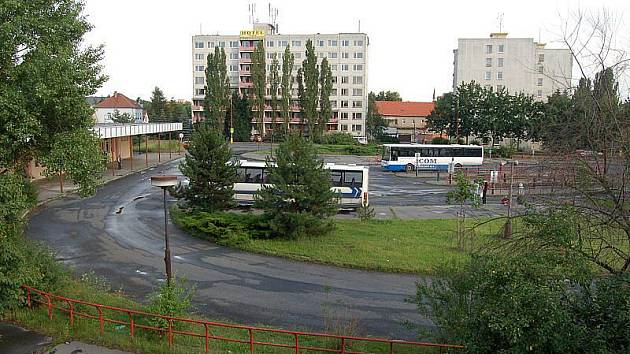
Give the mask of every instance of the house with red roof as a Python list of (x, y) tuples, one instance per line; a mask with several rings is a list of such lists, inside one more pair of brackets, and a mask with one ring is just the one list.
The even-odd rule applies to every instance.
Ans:
[(430, 138), (426, 128), (426, 118), (430, 115), (434, 108), (434, 102), (388, 101), (376, 101), (377, 109), (379, 113), (389, 124), (390, 131), (395, 130), (401, 142), (416, 142), (421, 143)]
[(122, 93), (114, 92), (113, 95), (105, 98), (93, 106), (95, 112), (97, 124), (110, 123), (114, 123), (112, 117), (117, 110), (121, 114), (127, 113), (135, 119), (134, 123), (146, 123), (143, 113), (143, 108), (135, 101), (129, 98)]

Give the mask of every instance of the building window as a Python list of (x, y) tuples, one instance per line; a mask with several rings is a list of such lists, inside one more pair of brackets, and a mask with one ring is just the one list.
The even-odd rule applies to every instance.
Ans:
[(360, 112), (353, 112), (352, 115), (352, 119), (362, 119), (362, 113)]
[(230, 59), (238, 59), (238, 53), (236, 52), (232, 52), (234, 53), (230, 53)]
[(331, 67), (331, 71), (336, 71), (337, 69), (337, 64), (332, 64)]
[(346, 88), (342, 88), (341, 91), (341, 95), (344, 96), (348, 96), (348, 89)]
[(544, 72), (544, 68), (543, 66), (539, 66), (538, 68), (538, 72), (539, 74), (543, 74)]
[(338, 76), (332, 76), (331, 79), (332, 84), (336, 84), (338, 80), (337, 77)]
[(274, 42), (273, 40), (269, 40), (267, 41), (266, 42), (266, 46), (269, 47), (274, 47)]
[(342, 46), (347, 47), (350, 45), (350, 41), (348, 40), (342, 40), (341, 43)]
[(492, 58), (485, 58), (485, 66), (487, 67), (491, 67), (492, 65)]
[(223, 41), (219, 42), (219, 46), (220, 48), (224, 48), (225, 47), (225, 43), (226, 42)]
[(498, 45), (498, 53), (504, 53), (504, 46), (505, 45), (502, 44)]
[(343, 120), (347, 120), (348, 118), (348, 112), (341, 112), (341, 119)]
[(202, 85), (204, 84), (204, 79), (206, 78), (202, 77), (195, 77), (195, 84)]
[(362, 129), (362, 125), (352, 125), (352, 131), (355, 132), (360, 132)]
[(232, 72), (238, 71), (238, 65), (230, 65), (229, 68), (230, 71), (234, 71)]
[(331, 105), (331, 108), (337, 108), (337, 102), (336, 100), (332, 100), (330, 101)]
[(354, 59), (362, 59), (363, 57), (363, 53), (361, 52), (355, 52), (354, 55)]
[(341, 79), (341, 83), (344, 84), (348, 84), (349, 82), (349, 77), (347, 76), (342, 76)]
[(545, 62), (544, 61), (544, 54), (539, 54), (538, 62), (541, 63)]
[(538, 90), (537, 92), (537, 96), (538, 98), (542, 98), (543, 96), (542, 90)]
[(215, 46), (215, 42), (208, 42), (208, 48), (214, 48)]
[(338, 44), (337, 40), (328, 40), (328, 46), (335, 46), (335, 48)]
[(491, 80), (492, 76), (492, 73), (490, 71), (486, 71), (485, 74), (485, 80)]
[(318, 58), (326, 58), (326, 53), (322, 52), (319, 52), (318, 54)]
[(537, 81), (537, 86), (543, 86), (543, 78), (538, 78)]
[(323, 47), (325, 45), (324, 42), (325, 44), (324, 40), (318, 40), (317, 42), (318, 46)]
[(344, 71), (348, 71), (349, 69), (349, 65), (347, 64), (342, 64), (341, 66), (341, 70)]
[(281, 40), (283, 41), (279, 41), (279, 46), (282, 47), (286, 47), (288, 45), (288, 41), (286, 40)]
[(363, 94), (363, 90), (359, 88), (354, 88), (353, 91), (353, 96), (362, 96)]
[(497, 85), (497, 92), (498, 92), (504, 89), (505, 86), (503, 85)]
[(293, 40), (291, 43), (292, 46), (295, 47), (301, 47), (301, 41), (297, 40)]
[(195, 60), (203, 60), (204, 58), (204, 54), (200, 54), (198, 53), (196, 54), (195, 55)]
[(203, 72), (205, 68), (203, 65), (198, 65), (196, 66), (195, 67), (195, 71), (199, 72)]
[(356, 71), (362, 71), (363, 69), (363, 64), (354, 64), (353, 66), (353, 70)]
[(497, 58), (497, 66), (499, 67), (503, 67), (504, 65), (504, 58)]
[(199, 49), (204, 48), (204, 42), (195, 42), (195, 48)]
[(328, 57), (332, 59), (336, 59), (337, 57), (337, 53), (335, 52), (329, 52), (328, 55)]
[(492, 90), (492, 85), (484, 85), (484, 88), (488, 91)]
[(354, 76), (353, 79), (353, 84), (363, 84), (363, 77), (361, 76)]
[(342, 100), (341, 103), (341, 107), (344, 108), (348, 108), (348, 101), (346, 100)]
[(502, 71), (498, 71), (497, 74), (497, 80), (502, 80), (503, 78), (503, 73)]
[(355, 40), (354, 42), (354, 46), (363, 46), (363, 40)]
[(355, 108), (362, 108), (362, 102), (364, 101), (353, 101), (353, 103), (352, 107)]
[(485, 45), (486, 51), (485, 50), (486, 54), (492, 54), (492, 45)]
[(275, 59), (277, 57), (277, 53), (267, 53), (267, 59)]
[(349, 53), (347, 52), (342, 52), (342, 59), (348, 59), (349, 57)]
[(341, 127), (341, 131), (348, 131), (348, 125), (344, 124), (342, 124)]
[(333, 88), (331, 92), (332, 97), (333, 96), (337, 96), (337, 92), (338, 92), (336, 88)]
[(195, 91), (195, 95), (199, 96), (200, 95), (205, 95), (205, 89), (196, 89)]
[(229, 41), (229, 45), (231, 48), (235, 48), (238, 47), (238, 41)]
[(301, 57), (301, 53), (293, 53), (295, 59), (300, 59)]

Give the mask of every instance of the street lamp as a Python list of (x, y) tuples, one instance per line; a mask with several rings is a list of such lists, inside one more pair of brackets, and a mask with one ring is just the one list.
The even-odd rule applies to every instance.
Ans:
[(519, 164), (518, 160), (512, 160), (508, 161), (501, 161), (502, 166), (509, 162), (510, 166), (511, 166), (510, 171), (510, 185), (508, 203), (508, 211), (507, 218), (506, 222), (504, 226), (503, 235), (504, 238), (510, 238), (512, 235), (512, 215), (513, 191), (513, 186), (514, 166)]
[(163, 192), (164, 212), (164, 222), (165, 244), (165, 254), (164, 258), (166, 271), (167, 280), (167, 284), (170, 285), (172, 276), (171, 257), (170, 253), (168, 233), (167, 224), (168, 218), (167, 214), (166, 197), (166, 193), (168, 188), (176, 185), (178, 181), (177, 176), (169, 175), (161, 175), (157, 176), (151, 176), (151, 185), (153, 186), (162, 188)]

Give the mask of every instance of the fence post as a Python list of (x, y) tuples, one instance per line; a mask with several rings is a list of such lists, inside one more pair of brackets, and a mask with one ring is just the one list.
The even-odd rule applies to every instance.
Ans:
[(169, 347), (172, 347), (173, 343), (173, 333), (172, 318), (169, 318), (168, 321), (168, 341)]
[(74, 310), (73, 305), (70, 300), (66, 300), (67, 303), (69, 307), (70, 322), (70, 326), (73, 326), (74, 324)]
[(206, 323), (204, 323), (205, 331), (205, 353), (208, 353), (209, 349), (209, 341), (208, 324)]
[(47, 294), (45, 295), (44, 295), (48, 301), (47, 305), (48, 309), (48, 315), (50, 320), (52, 320), (52, 305), (50, 296)]
[(250, 346), (250, 353), (253, 354), (254, 352), (254, 344), (252, 330), (250, 327), (248, 330)]
[(390, 343), (390, 354), (393, 354), (394, 352), (393, 347), (393, 343), (392, 341), (388, 342)]
[(299, 338), (297, 333), (294, 334), (295, 338), (295, 353), (298, 354), (299, 354), (300, 350), (299, 349), (299, 341), (298, 337)]
[(99, 318), (100, 330), (101, 335), (105, 334), (104, 333), (104, 321), (102, 311), (102, 309), (100, 305), (96, 306), (96, 307), (99, 314)]
[(345, 348), (346, 346), (345, 341), (345, 337), (342, 337), (341, 346), (341, 353), (344, 354), (345, 352)]
[(127, 312), (129, 316), (130, 322), (130, 335), (132, 339), (134, 336), (134, 322), (133, 315), (130, 311), (128, 312)]

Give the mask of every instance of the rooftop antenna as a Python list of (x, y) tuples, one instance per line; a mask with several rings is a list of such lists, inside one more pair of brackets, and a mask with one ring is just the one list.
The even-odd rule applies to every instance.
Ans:
[(502, 33), (502, 30), (504, 18), (504, 13), (499, 13), (497, 17), (498, 22), (499, 26), (499, 33)]
[(361, 21), (359, 18), (358, 23), (358, 33), (361, 33)]
[(541, 30), (539, 27), (539, 30), (538, 43), (541, 43)]
[(199, 26), (199, 34), (202, 35), (203, 34), (202, 27), (202, 23), (200, 23)]

